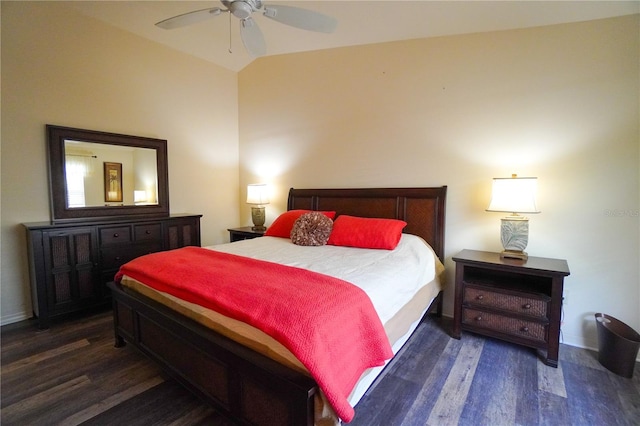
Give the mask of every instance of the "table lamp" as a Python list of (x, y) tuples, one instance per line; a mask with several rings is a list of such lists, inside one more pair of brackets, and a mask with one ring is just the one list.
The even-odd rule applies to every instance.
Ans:
[(266, 184), (249, 184), (247, 188), (247, 204), (252, 204), (251, 210), (252, 212), (253, 230), (263, 231), (267, 229), (264, 225), (265, 221), (265, 209), (264, 205), (269, 203), (268, 194), (268, 188)]
[(526, 213), (533, 214), (541, 212), (537, 209), (535, 198), (537, 183), (537, 177), (518, 177), (514, 174), (509, 178), (494, 178), (491, 201), (486, 211), (493, 212), (507, 212), (512, 214), (501, 219), (501, 240), (504, 250), (501, 254), (501, 258), (506, 258), (526, 260), (528, 256), (524, 250), (528, 243), (529, 219), (518, 213)]
[(134, 190), (134, 204), (142, 204), (147, 202), (147, 198), (146, 191), (144, 190)]

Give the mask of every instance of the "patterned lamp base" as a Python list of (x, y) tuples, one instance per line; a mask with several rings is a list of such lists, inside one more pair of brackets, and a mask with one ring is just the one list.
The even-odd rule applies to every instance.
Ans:
[(501, 254), (501, 258), (506, 258), (526, 260), (528, 257), (527, 253), (523, 251), (526, 247), (528, 243), (529, 223), (529, 219), (518, 215), (517, 217), (509, 217), (501, 219), (501, 240), (504, 250)]
[(264, 226), (265, 220), (265, 206), (251, 206), (252, 216), (253, 225), (252, 230), (264, 231), (267, 228)]

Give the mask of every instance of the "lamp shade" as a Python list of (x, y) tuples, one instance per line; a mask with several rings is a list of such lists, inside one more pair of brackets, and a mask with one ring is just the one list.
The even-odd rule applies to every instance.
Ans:
[(147, 200), (146, 190), (134, 190), (134, 201), (135, 203), (146, 202)]
[(486, 210), (497, 212), (526, 213), (540, 213), (536, 205), (536, 198), (537, 178), (533, 177), (517, 177), (516, 174), (509, 178), (493, 178), (493, 185), (491, 202)]
[(249, 184), (247, 187), (247, 204), (251, 204), (262, 205), (269, 203), (268, 192), (268, 188), (266, 184)]

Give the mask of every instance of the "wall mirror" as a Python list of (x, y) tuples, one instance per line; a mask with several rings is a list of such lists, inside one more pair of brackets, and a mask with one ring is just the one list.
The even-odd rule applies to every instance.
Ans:
[(74, 220), (87, 220), (123, 216), (159, 217), (169, 215), (167, 148), (166, 140), (47, 125), (47, 134), (52, 218), (54, 222)]

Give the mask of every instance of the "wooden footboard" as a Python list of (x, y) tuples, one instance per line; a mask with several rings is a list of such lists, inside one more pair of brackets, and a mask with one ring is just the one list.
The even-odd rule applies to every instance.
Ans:
[[(308, 376), (284, 366), (138, 293), (124, 289), (111, 281), (108, 285), (112, 293), (115, 337), (115, 347), (121, 347), (129, 342), (159, 364), (173, 377), (188, 389), (240, 425), (314, 425), (314, 398), (318, 388), (314, 380)], [(440, 292), (424, 316), (434, 309), (439, 317), (442, 312), (442, 292)], [(397, 356), (386, 365), (385, 370), (395, 363)], [(381, 374), (375, 381), (381, 380), (385, 374)]]
[(314, 425), (314, 395), (318, 388), (313, 379), (299, 372), (290, 369), (229, 339), (139, 294), (127, 292), (117, 284), (109, 283), (112, 292), (116, 348), (129, 342), (163, 366), (168, 373), (193, 392), (240, 424), (253, 425)]

